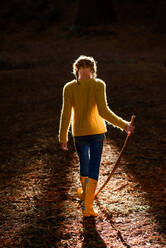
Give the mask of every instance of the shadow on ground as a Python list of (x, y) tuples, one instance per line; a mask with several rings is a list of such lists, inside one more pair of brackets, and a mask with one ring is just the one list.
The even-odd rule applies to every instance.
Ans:
[(95, 247), (105, 248), (107, 247), (104, 241), (99, 234), (96, 229), (96, 226), (95, 217), (84, 217), (83, 220), (83, 237), (84, 237), (83, 241), (82, 248)]

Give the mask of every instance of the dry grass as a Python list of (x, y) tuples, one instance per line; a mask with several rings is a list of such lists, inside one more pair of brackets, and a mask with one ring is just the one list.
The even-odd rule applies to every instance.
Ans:
[[(164, 248), (166, 243), (165, 232), (165, 192), (165, 145), (166, 141), (165, 132), (165, 83), (166, 73), (164, 65), (165, 43), (164, 36), (158, 37), (153, 34), (145, 33), (140, 29), (135, 30), (131, 28), (121, 29), (115, 26), (114, 28), (119, 35), (74, 37), (67, 41), (59, 37), (56, 30), (49, 30), (44, 34), (36, 35), (18, 34), (14, 37), (8, 37), (7, 43), (1, 45), (1, 50), (7, 64), (7, 67), (0, 71), (1, 77), (0, 91), (1, 99), (0, 106), (2, 115), (0, 131), (1, 137), (1, 154), (0, 209), (1, 213), (0, 224), (0, 247), (77, 247), (109, 247)], [(107, 91), (109, 104), (113, 111), (129, 120), (132, 113), (136, 114), (136, 130), (129, 143), (128, 148), (119, 166), (112, 179), (100, 194), (95, 203), (96, 207), (100, 212), (100, 216), (95, 219), (91, 218), (87, 220), (82, 218), (81, 206), (76, 194), (76, 189), (80, 185), (79, 180), (78, 159), (74, 150), (72, 140), (70, 135), (70, 151), (66, 153), (59, 151), (57, 135), (61, 105), (61, 94), (64, 83), (73, 78), (70, 73), (73, 60), (81, 54), (92, 55), (98, 60), (99, 76), (107, 82)], [(99, 187), (107, 178), (116, 160), (126, 135), (109, 126), (101, 165)]]

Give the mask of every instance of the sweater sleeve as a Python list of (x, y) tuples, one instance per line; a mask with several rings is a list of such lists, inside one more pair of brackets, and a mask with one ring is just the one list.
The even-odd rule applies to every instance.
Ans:
[(72, 106), (69, 92), (69, 88), (65, 86), (63, 90), (63, 101), (61, 113), (59, 129), (59, 136), (58, 134), (59, 142), (62, 143), (66, 143), (68, 140), (68, 132), (70, 124), (72, 111)]
[(99, 115), (108, 122), (117, 127), (122, 128), (120, 129), (125, 129), (125, 128), (128, 123), (128, 122), (119, 117), (109, 109), (107, 102), (106, 93), (106, 86), (104, 82), (99, 82), (99, 83), (96, 90), (96, 99)]

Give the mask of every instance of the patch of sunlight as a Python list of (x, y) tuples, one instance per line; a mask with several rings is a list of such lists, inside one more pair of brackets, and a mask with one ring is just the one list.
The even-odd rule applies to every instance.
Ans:
[[(98, 198), (99, 204), (107, 211), (114, 214), (127, 215), (134, 212), (139, 212), (148, 210), (151, 207), (146, 199), (146, 192), (143, 192), (140, 185), (133, 176), (125, 172), (125, 166), (127, 166), (127, 160), (126, 162), (122, 156), (122, 158), (119, 165), (117, 169), (108, 183), (103, 190), (99, 193)], [(100, 178), (98, 188), (99, 189), (107, 179), (111, 172), (119, 155), (120, 152), (116, 146), (112, 141), (107, 141), (104, 146), (100, 174)]]
[[(40, 177), (40, 176), (42, 172), (42, 167), (43, 165), (41, 160), (39, 160), (34, 163), (34, 162), (27, 168), (25, 170), (21, 176), (16, 177), (16, 184), (15, 182), (16, 187), (12, 194), (10, 198), (12, 204), (20, 213), (25, 214), (31, 214), (35, 211), (36, 207), (36, 200), (40, 197), (42, 197), (42, 187), (44, 180), (45, 179)], [(48, 176), (49, 175), (47, 175), (46, 180)], [(49, 172), (50, 171), (46, 172), (49, 173)]]

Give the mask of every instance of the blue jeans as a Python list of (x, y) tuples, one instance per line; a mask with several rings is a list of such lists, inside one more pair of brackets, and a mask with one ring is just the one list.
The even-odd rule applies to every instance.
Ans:
[(80, 164), (80, 176), (86, 177), (87, 176), (93, 179), (98, 180), (99, 174), (99, 170), (101, 159), (105, 134), (96, 134), (96, 135), (76, 136), (74, 138), (75, 147), (79, 158)]

